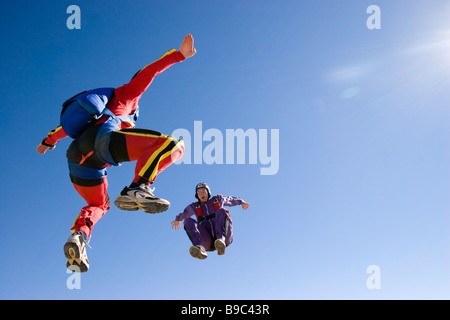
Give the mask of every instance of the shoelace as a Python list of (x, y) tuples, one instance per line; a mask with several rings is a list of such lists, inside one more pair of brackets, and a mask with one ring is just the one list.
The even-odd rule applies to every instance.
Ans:
[[(88, 247), (92, 249), (92, 248), (89, 243), (90, 243), (91, 238), (90, 237), (86, 239), (84, 239), (83, 235), (79, 234), (81, 244), (82, 243), (84, 242)], [(75, 232), (78, 233), (80, 232)]]
[(91, 239), (90, 236), (86, 242), (85, 240), (86, 245), (91, 249), (94, 249), (89, 245), (91, 244), (89, 244)]
[(153, 188), (149, 188), (151, 187), (144, 184), (142, 185), (141, 185), (144, 189), (148, 190), (151, 195), (154, 196), (153, 191), (154, 193), (155, 187)]

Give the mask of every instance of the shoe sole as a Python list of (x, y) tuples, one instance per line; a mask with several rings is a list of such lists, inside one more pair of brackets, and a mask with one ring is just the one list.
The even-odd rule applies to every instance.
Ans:
[(214, 243), (214, 245), (217, 251), (218, 255), (224, 255), (225, 253), (226, 245), (221, 241), (216, 240)]
[(144, 203), (138, 202), (133, 200), (128, 197), (119, 196), (114, 203), (119, 209), (126, 211), (136, 211), (140, 209), (147, 213), (154, 214), (163, 212), (168, 210), (171, 204), (167, 202), (148, 202)]
[(189, 250), (190, 255), (195, 258), (202, 260), (207, 258), (207, 254), (202, 252), (199, 248), (195, 247), (191, 247)]
[(64, 252), (65, 256), (67, 259), (66, 268), (74, 272), (84, 272), (88, 271), (89, 267), (89, 266), (81, 257), (80, 251), (78, 245), (75, 243), (71, 242), (67, 242), (64, 246)]

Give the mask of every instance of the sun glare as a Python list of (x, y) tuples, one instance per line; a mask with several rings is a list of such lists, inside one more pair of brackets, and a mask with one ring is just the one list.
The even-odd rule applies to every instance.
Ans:
[(437, 64), (443, 68), (450, 68), (450, 30), (445, 30), (447, 31), (442, 31), (430, 36), (428, 40), (422, 40), (421, 43), (414, 46), (406, 50), (405, 53), (419, 56), (428, 60), (429, 62)]

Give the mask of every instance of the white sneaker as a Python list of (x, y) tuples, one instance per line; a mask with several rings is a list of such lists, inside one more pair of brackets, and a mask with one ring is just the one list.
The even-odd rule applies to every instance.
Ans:
[(207, 258), (207, 256), (208, 256), (204, 247), (200, 245), (198, 246), (191, 246), (189, 250), (189, 254), (190, 253), (192, 257), (197, 258), (202, 260)]
[(87, 272), (89, 268), (89, 262), (87, 257), (86, 248), (87, 244), (82, 232), (79, 231), (72, 234), (67, 241), (64, 246), (64, 253), (67, 259), (66, 268), (74, 272)]
[(135, 211), (141, 209), (145, 212), (150, 213), (158, 213), (166, 211), (170, 206), (170, 202), (164, 199), (159, 198), (153, 195), (154, 189), (151, 189), (148, 185), (142, 184), (138, 187), (130, 188), (126, 187), (122, 190), (120, 194), (116, 199), (114, 203), (119, 209), (127, 211)]
[(226, 244), (224, 240), (220, 239), (216, 239), (214, 243), (214, 245), (217, 251), (218, 255), (223, 255), (225, 254)]

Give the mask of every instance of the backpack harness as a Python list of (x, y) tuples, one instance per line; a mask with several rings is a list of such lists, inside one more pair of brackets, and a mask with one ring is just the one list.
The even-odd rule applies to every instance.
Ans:
[(108, 102), (114, 95), (115, 88), (99, 88), (91, 90), (84, 91), (70, 98), (63, 103), (60, 119), (60, 123), (65, 132), (71, 137), (75, 139), (79, 137), (85, 130), (96, 122), (104, 114), (110, 116), (115, 123), (124, 122), (131, 122), (135, 123), (139, 114), (138, 107), (132, 115), (118, 116), (114, 115), (106, 106)]
[[(217, 215), (214, 213), (207, 216), (203, 216), (203, 212), (200, 201), (197, 201), (195, 204), (196, 213), (197, 221), (198, 221), (200, 225), (206, 220), (209, 220), (215, 217)], [(222, 207), (216, 195), (212, 197), (214, 208), (215, 209), (217, 213), (217, 211), (222, 208)]]
[[(94, 149), (87, 154), (81, 156), (81, 161), (75, 164), (69, 163), (71, 167), (71, 172), (75, 172), (88, 158), (94, 154), (94, 150), (100, 160), (108, 164), (116, 166), (120, 165), (113, 158), (109, 151), (109, 140), (112, 132), (119, 129), (119, 122), (130, 122), (135, 123), (139, 114), (138, 106), (132, 115), (116, 116), (106, 107), (108, 102), (114, 97), (115, 88), (98, 88), (92, 90), (84, 91), (70, 98), (63, 103), (60, 119), (60, 125), (71, 138), (76, 139), (80, 137), (87, 129), (93, 125), (105, 114), (109, 117), (100, 127), (95, 140)], [(80, 169), (89, 177), (98, 175), (97, 170), (93, 173), (87, 172), (86, 166)]]

